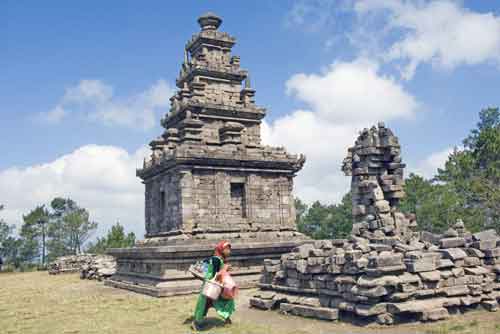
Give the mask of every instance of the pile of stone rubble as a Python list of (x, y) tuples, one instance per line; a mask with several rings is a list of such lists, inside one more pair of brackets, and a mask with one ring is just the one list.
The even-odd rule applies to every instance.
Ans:
[(101, 280), (109, 277), (116, 272), (116, 262), (113, 256), (106, 255), (82, 254), (78, 255), (75, 255), (59, 257), (49, 265), (49, 274), (73, 273), (80, 272), (80, 277), (83, 279), (94, 279)]
[(98, 255), (93, 257), (91, 261), (83, 265), (80, 272), (80, 279), (91, 279), (102, 280), (111, 277), (116, 271), (116, 261), (114, 257), (107, 255)]
[(461, 312), (470, 308), (481, 307), (490, 311), (497, 311), (500, 297), (500, 239), (493, 229), (473, 234), (467, 231), (462, 221), (458, 221), (442, 235), (413, 231), (416, 225), (415, 216), (401, 214), (396, 206), (399, 199), (403, 197), (402, 185), (403, 175), (397, 139), (380, 123), (378, 128), (363, 131), (345, 161), (344, 171), (352, 175), (353, 214), (354, 224), (350, 239), (321, 240), (299, 246), (293, 252), (282, 255), (281, 260), (266, 260), (260, 284), (261, 290), (250, 301), (251, 306), (263, 309), (279, 309), (285, 313), (328, 320), (352, 317), (368, 322), (375, 321), (381, 324), (410, 321), (432, 321), (446, 318), (451, 313)]
[(90, 254), (82, 254), (78, 255), (72, 255), (59, 257), (55, 260), (49, 264), (49, 274), (72, 273), (79, 272), (83, 265), (91, 261), (94, 255)]

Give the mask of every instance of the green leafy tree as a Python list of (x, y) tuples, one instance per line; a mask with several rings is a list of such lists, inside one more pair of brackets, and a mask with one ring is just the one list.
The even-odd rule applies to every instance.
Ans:
[[(15, 229), (14, 225), (9, 225), (0, 217), (0, 257), (2, 257), (3, 263), (12, 265), (16, 268), (20, 267), (23, 261), (23, 260), (20, 254), (21, 244), (22, 246), (22, 240), (11, 235)], [(0, 205), (0, 212), (4, 209), (4, 205)]]
[(435, 180), (449, 185), (463, 201), (463, 208), (469, 215), (463, 219), (467, 223), (466, 218), (473, 221), (468, 225), (473, 231), (488, 228), (495, 228), (500, 233), (500, 113), (498, 108), (488, 108), (481, 111), (479, 115), (480, 119), (476, 128), (471, 130), (470, 134), (463, 142), (464, 148), (460, 150), (456, 149), (450, 156), (443, 169), (439, 169)]
[(88, 210), (79, 208), (78, 209), (65, 215), (63, 219), (64, 225), (67, 235), (67, 240), (68, 246), (74, 254), (80, 253), (83, 245), (89, 238), (93, 232), (97, 229), (97, 223), (90, 221)]
[(411, 173), (406, 181), (405, 188), (407, 196), (401, 203), (402, 212), (415, 212), (420, 229), (436, 232), (442, 232), (449, 227), (459, 218), (465, 222), (467, 228), (473, 232), (488, 228), (494, 228), (500, 232), (500, 116), (498, 108), (488, 108), (480, 112), (480, 120), (476, 127), (463, 142), (463, 149), (455, 148), (446, 161), (444, 168), (438, 169), (436, 177), (429, 181)]
[(416, 216), (419, 229), (439, 233), (443, 232), (450, 227), (460, 218), (465, 220), (468, 228), (474, 230), (474, 227), (481, 218), (481, 213), (467, 207), (464, 203), (464, 198), (459, 195), (450, 184), (440, 183), (431, 180), (427, 180), (415, 174), (411, 174), (406, 180), (405, 189), (407, 196), (400, 204), (401, 211), (415, 214)]
[(19, 252), (19, 254), (23, 262), (33, 262), (39, 259), (41, 253), (42, 231), (41, 226), (37, 223), (41, 220), (48, 222), (49, 214), (44, 205), (37, 207), (29, 212), (27, 215), (23, 215), (23, 222), (19, 233), (21, 241)]
[(324, 239), (343, 238), (349, 235), (352, 229), (352, 205), (350, 192), (343, 197), (341, 203), (333, 205), (324, 205), (317, 201), (308, 207), (302, 208), (302, 213), (298, 222), (298, 230), (303, 233), (315, 239)]
[[(9, 236), (13, 230), (15, 226), (11, 226), (6, 223), (1, 217), (0, 219), (0, 249), (1, 249), (4, 242)], [(0, 205), (0, 212), (4, 209), (3, 205)]]
[(333, 238), (344, 238), (350, 235), (352, 228), (352, 199), (350, 191), (342, 198), (341, 203), (333, 206), (332, 218), (332, 222), (329, 226), (329, 230), (328, 234)]
[(10, 264), (19, 269), (24, 262), (23, 256), (22, 258), (20, 251), (23, 243), (22, 239), (13, 237), (14, 236), (9, 236), (2, 242), (1, 255), (5, 264)]
[(106, 236), (101, 238), (97, 238), (97, 241), (89, 246), (87, 250), (90, 253), (101, 254), (105, 253), (108, 248), (124, 248), (133, 247), (135, 243), (136, 236), (133, 232), (126, 234), (123, 226), (117, 222), (108, 232)]
[(47, 234), (48, 238), (47, 244), (49, 261), (61, 256), (77, 254), (81, 252), (84, 244), (97, 228), (97, 223), (90, 220), (90, 216), (87, 210), (78, 206), (72, 199), (56, 198), (51, 201), (51, 211), (49, 214), (49, 221)]

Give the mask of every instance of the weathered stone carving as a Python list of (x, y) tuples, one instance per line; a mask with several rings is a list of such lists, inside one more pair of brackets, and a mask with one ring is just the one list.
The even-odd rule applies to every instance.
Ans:
[(490, 311), (497, 311), (500, 297), (500, 239), (493, 229), (471, 235), (460, 220), (442, 235), (437, 235), (427, 232), (414, 233), (415, 217), (403, 215), (396, 207), (403, 195), (403, 171), (398, 140), (382, 123), (377, 127), (363, 130), (345, 159), (343, 169), (348, 175), (352, 175), (353, 229), (350, 239), (332, 240), (321, 240), (299, 246), (293, 252), (282, 255), (280, 259), (270, 259), (265, 261), (260, 284), (261, 291), (249, 301), (252, 306), (262, 309), (274, 309), (279, 308), (282, 312), (328, 320), (337, 320), (340, 311), (353, 313), (360, 319), (386, 324), (411, 320), (433, 321), (448, 317), (449, 311), (479, 305)]

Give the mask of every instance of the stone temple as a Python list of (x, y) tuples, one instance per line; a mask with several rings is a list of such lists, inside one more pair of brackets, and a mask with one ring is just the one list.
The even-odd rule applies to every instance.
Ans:
[(267, 111), (254, 102), (255, 91), (252, 87), (248, 72), (240, 67), (240, 57), (230, 54), (236, 38), (218, 30), (223, 20), (212, 13), (207, 13), (197, 19), (202, 30), (192, 36), (185, 46), (184, 59), (176, 83), (178, 90), (171, 98), (170, 112), (160, 121), (165, 130), (161, 136), (150, 142), (151, 156), (137, 172), (145, 186), (145, 216), (146, 238), (130, 249), (113, 249), (108, 252), (117, 258), (118, 272), (106, 284), (158, 296), (197, 292), (200, 284), (185, 272), (191, 263), (211, 255), (215, 243), (222, 238), (233, 242), (232, 264), (235, 269), (234, 275), (242, 287), (254, 285), (258, 279), (264, 258), (277, 258), (307, 239), (296, 231), (294, 199), (292, 194), (294, 177), (304, 164), (305, 156), (289, 154), (284, 148), (264, 146), (261, 142), (261, 123)]

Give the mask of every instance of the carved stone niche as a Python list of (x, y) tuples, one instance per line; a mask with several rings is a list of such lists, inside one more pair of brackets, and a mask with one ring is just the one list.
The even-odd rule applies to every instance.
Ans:
[(241, 124), (237, 122), (226, 122), (219, 130), (221, 143), (224, 144), (241, 144), (242, 140), (242, 132), (245, 127)]

